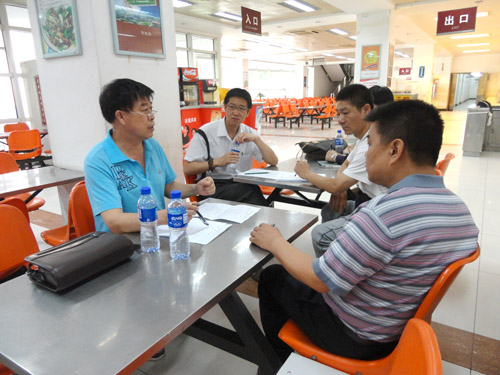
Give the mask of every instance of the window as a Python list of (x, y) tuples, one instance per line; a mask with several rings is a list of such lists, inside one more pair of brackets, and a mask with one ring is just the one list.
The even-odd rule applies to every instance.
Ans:
[(19, 122), (25, 122), (29, 121), (29, 114), (21, 67), (21, 62), (35, 59), (35, 53), (33, 39), (31, 32), (28, 9), (24, 6), (7, 5), (2, 1), (0, 4), (0, 98), (2, 98), (2, 104), (0, 107), (0, 123)]
[(217, 79), (216, 64), (218, 54), (216, 48), (216, 39), (207, 37), (183, 33), (176, 33), (176, 45), (177, 49), (176, 54), (178, 67), (194, 67), (198, 68), (199, 79)]

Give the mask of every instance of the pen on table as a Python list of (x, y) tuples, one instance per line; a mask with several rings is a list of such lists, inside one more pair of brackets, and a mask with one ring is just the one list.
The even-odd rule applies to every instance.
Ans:
[(204, 224), (208, 226), (209, 224), (205, 217), (202, 215), (200, 211), (198, 211), (196, 212), (198, 216)]
[(249, 175), (264, 174), (268, 174), (268, 172), (250, 172), (248, 173), (244, 173), (245, 175)]

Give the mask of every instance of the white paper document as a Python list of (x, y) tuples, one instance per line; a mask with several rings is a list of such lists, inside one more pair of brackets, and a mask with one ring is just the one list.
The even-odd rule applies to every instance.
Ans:
[[(205, 225), (199, 218), (193, 218), (188, 224), (188, 230), (187, 230), (190, 242), (199, 244), (204, 245), (208, 244), (231, 226), (232, 224), (213, 221), (209, 221), (209, 226)], [(165, 237), (169, 237), (170, 232), (168, 225), (159, 225), (158, 228), (159, 235)]]
[(252, 169), (247, 171), (238, 173), (238, 175), (243, 176), (251, 176), (257, 178), (261, 178), (272, 179), (277, 181), (298, 182), (307, 182), (307, 180), (303, 179), (297, 175), (293, 172), (278, 171), (270, 170), (256, 169)]
[(212, 203), (208, 202), (202, 204), (198, 206), (200, 211), (205, 218), (212, 220), (225, 220), (238, 223), (242, 223), (259, 211), (260, 209), (259, 207), (255, 207), (244, 205), (233, 205), (218, 203)]

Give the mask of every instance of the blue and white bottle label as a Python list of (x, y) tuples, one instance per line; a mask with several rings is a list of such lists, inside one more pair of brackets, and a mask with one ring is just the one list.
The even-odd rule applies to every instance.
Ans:
[(138, 209), (139, 219), (142, 222), (151, 222), (157, 220), (157, 210), (155, 206), (154, 208), (144, 209)]
[(185, 209), (183, 213), (176, 214), (168, 213), (168, 226), (172, 228), (182, 228), (186, 226), (187, 226), (188, 221), (188, 217), (187, 212)]

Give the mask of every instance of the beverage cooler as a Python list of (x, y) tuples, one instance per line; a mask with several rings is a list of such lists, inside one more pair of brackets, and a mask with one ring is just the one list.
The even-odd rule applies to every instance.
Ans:
[(199, 92), (200, 104), (211, 105), (219, 104), (218, 98), (217, 85), (216, 80), (210, 79), (204, 80), (198, 80)]
[(198, 81), (198, 68), (178, 68), (179, 91), (180, 97), (181, 107), (188, 106), (196, 106), (200, 104), (199, 96)]

